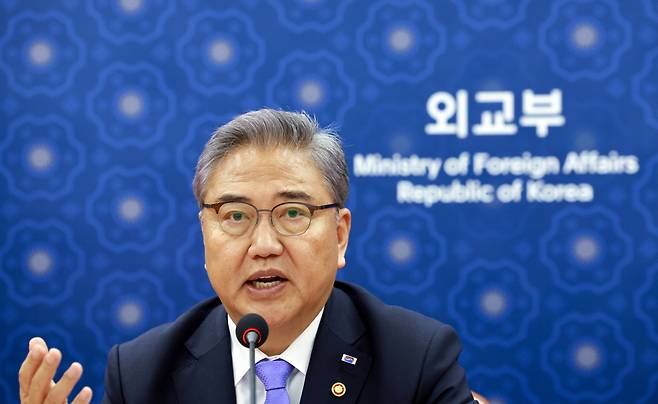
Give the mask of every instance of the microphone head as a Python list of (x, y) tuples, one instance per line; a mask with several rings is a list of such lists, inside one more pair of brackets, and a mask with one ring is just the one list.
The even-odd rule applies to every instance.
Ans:
[(259, 315), (255, 313), (250, 313), (244, 316), (243, 316), (237, 324), (236, 329), (236, 336), (239, 342), (244, 346), (248, 348), (249, 347), (249, 343), (247, 339), (247, 334), (250, 332), (255, 332), (258, 337), (255, 344), (256, 347), (261, 346), (266, 340), (268, 336), (269, 328), (265, 320)]

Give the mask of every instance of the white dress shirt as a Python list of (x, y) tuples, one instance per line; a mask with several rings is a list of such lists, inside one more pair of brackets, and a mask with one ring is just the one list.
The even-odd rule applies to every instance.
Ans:
[[(263, 359), (283, 359), (292, 365), (293, 369), (287, 380), (286, 388), (291, 404), (300, 404), (304, 384), (315, 338), (317, 333), (324, 307), (307, 327), (291, 344), (286, 350), (279, 355), (269, 357), (257, 348), (255, 352), (255, 363)], [(248, 376), (249, 366), (249, 349), (240, 344), (235, 334), (236, 324), (227, 315), (229, 331), (231, 338), (231, 351), (237, 404), (249, 404), (250, 397)], [(265, 403), (265, 389), (263, 384), (256, 376), (256, 403)]]

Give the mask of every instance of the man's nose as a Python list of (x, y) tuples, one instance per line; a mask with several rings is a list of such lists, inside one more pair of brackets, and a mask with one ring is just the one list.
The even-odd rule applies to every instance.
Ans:
[(280, 255), (283, 251), (283, 246), (279, 239), (280, 236), (273, 226), (268, 212), (259, 212), (259, 219), (253, 230), (251, 244), (248, 250), (249, 257), (267, 257), (273, 255)]

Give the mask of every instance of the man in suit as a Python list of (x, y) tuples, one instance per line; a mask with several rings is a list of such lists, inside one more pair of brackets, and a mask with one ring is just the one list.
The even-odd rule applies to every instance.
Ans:
[[(159, 326), (132, 341), (113, 347), (108, 358), (104, 402), (119, 403), (170, 402), (211, 403), (246, 403), (250, 394), (247, 379), (248, 354), (235, 337), (235, 324), (247, 313), (259, 313), (269, 325), (269, 336), (257, 353), (257, 401), (261, 403), (318, 403), (332, 401), (350, 403), (469, 403), (474, 402), (457, 359), (461, 349), (457, 336), (450, 327), (410, 311), (386, 305), (359, 287), (336, 281), (337, 270), (344, 267), (352, 216), (344, 205), (348, 191), (348, 170), (340, 140), (305, 114), (262, 109), (242, 115), (218, 129), (206, 145), (198, 161), (193, 187), (200, 208), (199, 217), (204, 240), (206, 271), (217, 296), (201, 303), (171, 323)], [(56, 349), (47, 350), (43, 339), (32, 339), (30, 351), (19, 373), (22, 402), (62, 402), (70, 393), (83, 368), (74, 363), (57, 384), (51, 380), (62, 356)], [(85, 386), (72, 403), (89, 402), (92, 391)]]

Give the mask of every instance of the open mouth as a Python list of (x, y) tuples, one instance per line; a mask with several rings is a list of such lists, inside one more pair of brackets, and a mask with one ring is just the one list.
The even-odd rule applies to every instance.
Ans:
[(288, 280), (277, 276), (268, 276), (266, 277), (262, 277), (252, 280), (246, 282), (257, 289), (264, 289), (274, 287)]

